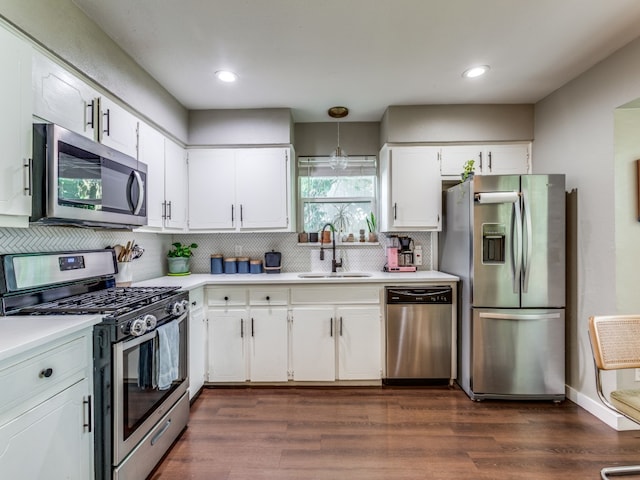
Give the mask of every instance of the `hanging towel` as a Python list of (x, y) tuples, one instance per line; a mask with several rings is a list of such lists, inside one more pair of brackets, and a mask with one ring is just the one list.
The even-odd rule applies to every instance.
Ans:
[(157, 388), (157, 376), (155, 363), (157, 336), (152, 339), (141, 344), (139, 350), (138, 373), (138, 387), (144, 390)]
[(157, 357), (158, 379), (158, 390), (165, 390), (169, 388), (174, 380), (177, 380), (179, 375), (180, 334), (178, 321), (174, 320), (157, 328), (158, 338), (158, 353)]

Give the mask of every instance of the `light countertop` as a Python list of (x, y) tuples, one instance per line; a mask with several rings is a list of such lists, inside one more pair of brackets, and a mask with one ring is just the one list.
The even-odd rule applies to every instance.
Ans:
[(457, 282), (459, 277), (436, 271), (419, 271), (415, 272), (392, 273), (384, 272), (364, 272), (371, 276), (363, 277), (300, 278), (299, 273), (259, 274), (194, 274), (183, 276), (165, 276), (134, 283), (134, 286), (178, 286), (188, 290), (208, 285), (262, 285), (267, 284), (271, 285), (278, 284), (300, 285), (317, 284), (321, 285), (340, 284), (369, 284), (374, 283), (388, 285), (451, 283)]
[(92, 326), (100, 322), (102, 317), (98, 315), (80, 315), (28, 316), (15, 315), (11, 316), (0, 316), (0, 361), (27, 351)]

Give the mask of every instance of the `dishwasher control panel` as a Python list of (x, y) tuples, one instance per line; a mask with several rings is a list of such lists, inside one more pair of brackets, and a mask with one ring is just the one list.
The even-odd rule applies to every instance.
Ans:
[(386, 287), (386, 304), (452, 304), (452, 288), (448, 286), (429, 286), (431, 287), (416, 288)]

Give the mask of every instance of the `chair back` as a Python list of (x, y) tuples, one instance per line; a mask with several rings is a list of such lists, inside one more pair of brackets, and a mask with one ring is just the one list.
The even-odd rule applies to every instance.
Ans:
[(640, 368), (640, 315), (613, 315), (609, 316), (593, 316), (589, 318), (589, 333), (595, 362), (598, 369), (605, 370), (635, 368)]

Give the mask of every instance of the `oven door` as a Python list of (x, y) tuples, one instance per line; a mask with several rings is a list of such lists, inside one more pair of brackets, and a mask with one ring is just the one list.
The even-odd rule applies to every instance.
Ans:
[(179, 349), (178, 378), (171, 382), (169, 388), (162, 390), (158, 387), (158, 367), (162, 353), (158, 346), (158, 332), (154, 331), (127, 341), (114, 344), (113, 351), (114, 418), (113, 437), (114, 466), (119, 465), (144, 437), (187, 390), (188, 385), (187, 368), (187, 313), (175, 319), (178, 323), (179, 337), (178, 343)]

